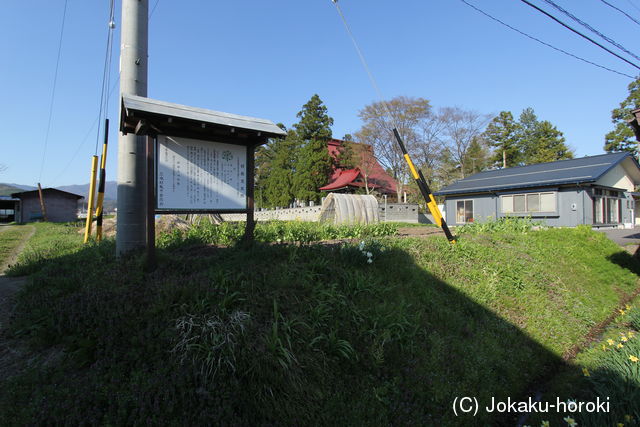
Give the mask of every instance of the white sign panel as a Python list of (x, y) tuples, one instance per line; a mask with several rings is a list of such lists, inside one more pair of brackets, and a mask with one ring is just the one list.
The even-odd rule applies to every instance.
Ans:
[(162, 210), (203, 210), (246, 209), (246, 168), (247, 150), (245, 146), (166, 136), (158, 136), (156, 187), (157, 191), (157, 209)]

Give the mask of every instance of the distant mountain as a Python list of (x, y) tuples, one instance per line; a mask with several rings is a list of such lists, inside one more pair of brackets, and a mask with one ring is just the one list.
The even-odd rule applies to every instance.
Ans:
[[(68, 192), (84, 196), (86, 201), (88, 197), (90, 184), (86, 184), (78, 185), (72, 185), (62, 186), (56, 187), (57, 189)], [(117, 200), (117, 181), (107, 181), (105, 187), (105, 200)], [(97, 193), (97, 187), (96, 190)]]
[(0, 183), (0, 195), (9, 195), (13, 193), (24, 191), (28, 191), (36, 189), (37, 187), (30, 186), (17, 184), (13, 183)]
[[(16, 192), (36, 190), (37, 187), (30, 186), (11, 183), (0, 183), (0, 195), (9, 195)], [(71, 185), (55, 187), (60, 190), (84, 196), (86, 200), (89, 192), (89, 184), (75, 185)], [(105, 187), (105, 200), (117, 200), (117, 181), (107, 181)]]
[(16, 187), (11, 184), (0, 184), (0, 196), (8, 196), (12, 194), (13, 193), (22, 191), (20, 188)]

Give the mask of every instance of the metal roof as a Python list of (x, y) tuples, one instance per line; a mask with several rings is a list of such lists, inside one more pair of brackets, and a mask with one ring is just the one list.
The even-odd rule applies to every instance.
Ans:
[(518, 188), (551, 186), (594, 182), (614, 167), (629, 157), (640, 172), (640, 166), (634, 157), (629, 152), (618, 152), (606, 154), (517, 167), (486, 171), (478, 173), (458, 181), (446, 187), (435, 193), (437, 195), (445, 195), (471, 193), (477, 193)]
[(122, 102), (121, 129), (125, 132), (135, 133), (135, 126), (141, 120), (146, 120), (154, 127), (156, 132), (174, 136), (184, 136), (185, 131), (194, 136), (209, 140), (215, 140), (218, 136), (240, 138), (249, 136), (254, 137), (269, 138), (286, 136), (285, 132), (269, 120), (238, 115), (176, 104), (133, 95), (123, 95)]
[[(44, 193), (54, 193), (52, 192), (60, 193), (74, 197), (78, 199), (83, 199), (84, 196), (54, 188), (43, 188), (42, 191)], [(11, 197), (22, 199), (21, 198), (28, 195), (38, 195), (38, 189), (34, 190), (30, 190), (21, 192), (11, 193)]]

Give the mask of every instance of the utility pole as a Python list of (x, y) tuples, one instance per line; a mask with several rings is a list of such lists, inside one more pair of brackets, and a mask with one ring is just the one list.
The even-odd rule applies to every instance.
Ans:
[[(146, 211), (147, 207), (146, 186), (146, 138), (131, 133), (124, 135), (120, 132), (118, 140), (117, 230), (116, 243), (116, 253), (120, 255), (146, 246)], [(148, 0), (122, 0), (121, 48), (120, 65), (120, 98), (124, 94), (147, 96), (148, 52)]]

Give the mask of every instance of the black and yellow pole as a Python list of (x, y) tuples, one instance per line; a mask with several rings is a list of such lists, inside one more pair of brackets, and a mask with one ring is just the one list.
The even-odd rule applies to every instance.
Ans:
[(89, 193), (88, 198), (87, 215), (85, 229), (84, 239), (84, 243), (88, 242), (91, 232), (93, 218), (94, 200), (95, 191), (96, 175), (96, 171), (98, 163), (98, 156), (93, 155), (92, 158), (92, 163), (91, 172)]
[(102, 241), (103, 221), (103, 208), (106, 179), (106, 162), (108, 142), (109, 119), (105, 119), (104, 141), (103, 146), (101, 159), (99, 176), (98, 195), (96, 210), (96, 241)]
[(431, 191), (421, 171), (416, 168), (411, 159), (401, 138), (399, 133), (395, 127), (393, 131), (395, 137), (400, 147), (404, 157), (410, 169), (412, 175), (416, 182), (437, 225), (441, 227), (450, 243), (455, 243), (456, 239), (452, 234), (447, 225), (439, 209)]

